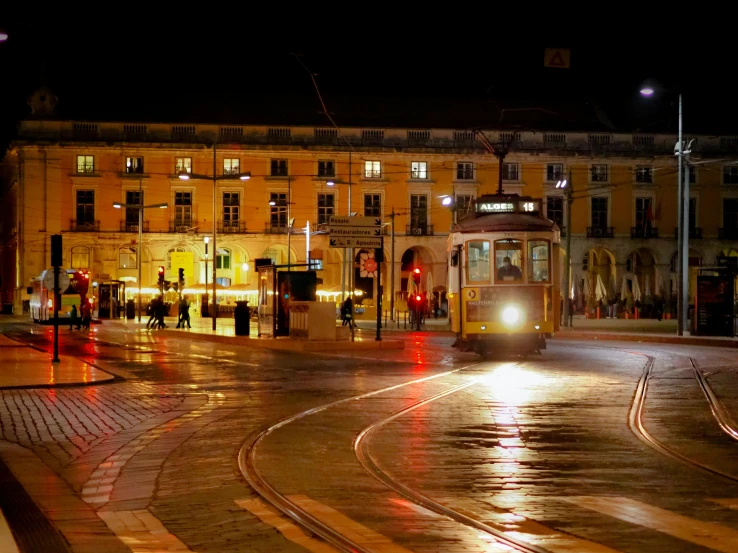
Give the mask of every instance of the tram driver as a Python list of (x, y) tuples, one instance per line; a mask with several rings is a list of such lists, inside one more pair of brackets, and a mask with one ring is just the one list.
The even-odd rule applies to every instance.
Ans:
[(505, 256), (503, 259), (502, 265), (498, 268), (497, 279), (503, 281), (522, 280), (522, 273), (519, 267), (516, 266), (511, 263), (511, 259), (509, 256)]

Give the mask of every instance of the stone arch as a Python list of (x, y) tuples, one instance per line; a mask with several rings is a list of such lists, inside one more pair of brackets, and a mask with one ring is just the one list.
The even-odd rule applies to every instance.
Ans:
[(400, 260), (400, 286), (396, 288), (401, 292), (406, 293), (408, 289), (408, 280), (411, 275), (412, 270), (417, 267), (421, 269), (421, 275), (420, 284), (421, 290), (425, 290), (427, 286), (427, 276), (433, 269), (436, 261), (432, 250), (423, 246), (412, 246), (404, 251)]
[[(286, 265), (288, 262), (288, 246), (285, 244), (278, 243), (276, 244), (270, 244), (262, 253), (261, 258), (268, 258), (272, 259), (273, 263), (277, 265)], [(289, 262), (293, 264), (297, 264), (297, 255), (294, 249), (290, 247), (289, 256)]]
[(574, 285), (578, 307), (583, 307), (596, 301), (596, 293), (598, 281), (602, 282), (606, 292), (606, 298), (612, 299), (616, 297), (618, 281), (620, 277), (617, 273), (616, 257), (613, 251), (601, 246), (595, 246), (587, 250), (583, 255), (581, 262), (581, 275), (575, 279)]
[(71, 248), (69, 253), (70, 259), (70, 268), (75, 269), (91, 269), (93, 261), (93, 247), (81, 245), (76, 245)]
[(657, 267), (658, 261), (656, 253), (651, 249), (644, 247), (640, 247), (630, 253), (626, 261), (625, 271), (632, 276), (632, 278), (637, 280), (642, 296), (647, 297), (657, 295), (663, 287), (663, 283), (659, 281), (660, 277)]

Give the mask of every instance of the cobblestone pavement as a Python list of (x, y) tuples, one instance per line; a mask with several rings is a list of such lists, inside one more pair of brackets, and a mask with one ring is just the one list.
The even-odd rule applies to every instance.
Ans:
[[(450, 352), (447, 337), (408, 333), (405, 350), (321, 355), (287, 354), (111, 329), (97, 329), (88, 336), (74, 334), (65, 338), (60, 355), (73, 355), (127, 380), (109, 384), (66, 389), (0, 390), (0, 456), (76, 552), (161, 551), (331, 551), (335, 549), (303, 531), (262, 501), (246, 482), (238, 464), (239, 450), (262, 430), (284, 418), (329, 403), (430, 376), (441, 375), (308, 415), (271, 433), (257, 449), (257, 463), (264, 476), (293, 503), (371, 550), (401, 552), (510, 551), (486, 535), (410, 502), (365, 471), (357, 461), (352, 441), (360, 431), (397, 411), (463, 383), (470, 386), (402, 414), (370, 434), (366, 446), (378, 466), (402, 484), (446, 506), (549, 551), (630, 552), (738, 551), (737, 483), (711, 475), (667, 457), (644, 444), (627, 427), (628, 412), (646, 360), (642, 352), (655, 358), (644, 414), (645, 427), (663, 444), (725, 472), (736, 473), (736, 443), (716, 425), (687, 358), (694, 357), (728, 410), (738, 410), (734, 353), (711, 348), (633, 344), (558, 343), (528, 360), (481, 362), (472, 355)], [(14, 336), (45, 346), (45, 335), (20, 326), (9, 330)]]

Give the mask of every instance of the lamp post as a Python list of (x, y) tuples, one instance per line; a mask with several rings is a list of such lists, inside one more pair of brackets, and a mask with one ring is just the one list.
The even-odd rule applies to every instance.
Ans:
[[(689, 278), (688, 265), (689, 257), (688, 253), (689, 249), (689, 168), (684, 165), (686, 156), (691, 152), (684, 150), (682, 96), (681, 92), (675, 92), (678, 96), (678, 140), (674, 150), (674, 155), (678, 156), (678, 192), (677, 251), (678, 257), (677, 280), (677, 315), (678, 323), (677, 334), (681, 337), (688, 326), (688, 312), (689, 302), (688, 298)], [(654, 84), (646, 84), (640, 89), (641, 96), (650, 97), (658, 90), (668, 90)]]
[(221, 180), (240, 180), (245, 181), (251, 179), (251, 173), (247, 172), (234, 174), (217, 175), (217, 167), (216, 144), (213, 144), (213, 172), (212, 176), (189, 173), (184, 169), (180, 171), (178, 175), (181, 180), (197, 179), (208, 180), (212, 180), (213, 186), (213, 227), (212, 238), (214, 255), (212, 264), (213, 268), (212, 284), (213, 292), (212, 330), (216, 330), (217, 322), (216, 279), (217, 253), (217, 245), (216, 241), (217, 231), (217, 182)]
[(205, 301), (202, 306), (201, 313), (202, 316), (209, 316), (209, 300), (207, 291), (208, 281), (208, 246), (210, 240), (208, 236), (204, 236), (205, 252)]
[(570, 280), (571, 266), (571, 214), (573, 201), (572, 194), (573, 190), (572, 183), (572, 172), (570, 168), (568, 179), (559, 179), (556, 185), (556, 189), (563, 189), (567, 202), (566, 225), (566, 245), (564, 265), (564, 285), (565, 301), (563, 301), (563, 319), (562, 326), (566, 327), (570, 326), (569, 322), (571, 317), (569, 302), (570, 302), (571, 286)]
[(142, 234), (143, 210), (149, 208), (159, 208), (164, 209), (168, 207), (168, 203), (162, 203), (147, 205), (143, 205), (142, 186), (139, 179), (139, 204), (129, 204), (117, 202), (113, 202), (113, 207), (118, 209), (123, 208), (134, 208), (138, 210), (138, 248), (137, 253), (138, 281), (138, 322), (141, 323), (141, 313), (142, 309), (141, 300), (142, 278)]

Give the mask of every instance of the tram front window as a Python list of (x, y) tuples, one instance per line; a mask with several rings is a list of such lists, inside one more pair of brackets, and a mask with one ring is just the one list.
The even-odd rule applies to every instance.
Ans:
[(495, 259), (497, 270), (496, 281), (500, 283), (521, 282), (523, 277), (521, 268), (523, 255), (521, 240), (510, 239), (506, 240), (498, 240), (495, 244)]
[(549, 242), (544, 240), (530, 240), (528, 243), (528, 282), (549, 282), (550, 278), (549, 271)]
[(484, 240), (467, 241), (467, 282), (489, 283), (490, 279), (490, 245), (488, 241)]

